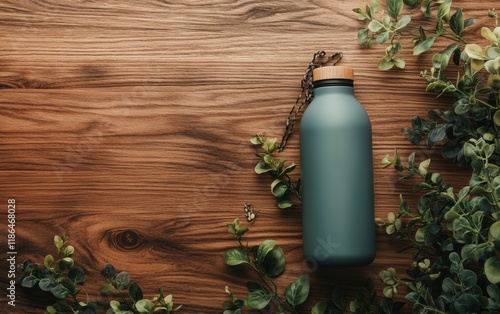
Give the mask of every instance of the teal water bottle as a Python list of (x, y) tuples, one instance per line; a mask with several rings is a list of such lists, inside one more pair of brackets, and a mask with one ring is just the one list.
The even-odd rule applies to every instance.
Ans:
[(324, 66), (313, 70), (314, 98), (303, 114), (300, 125), (300, 158), (302, 189), (303, 245), (304, 256), (307, 262), (323, 265), (352, 266), (369, 264), (373, 261), (375, 254), (374, 196), (371, 124), (367, 113), (354, 96), (354, 72), (352, 68), (340, 66)]

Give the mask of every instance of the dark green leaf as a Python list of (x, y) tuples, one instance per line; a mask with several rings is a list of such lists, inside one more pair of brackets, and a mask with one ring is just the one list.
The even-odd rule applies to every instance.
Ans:
[(80, 267), (74, 267), (68, 272), (68, 276), (74, 283), (79, 284), (84, 284), (86, 280), (84, 270)]
[(129, 290), (129, 296), (133, 303), (137, 303), (139, 300), (143, 299), (143, 294), (142, 290), (138, 284), (134, 282), (134, 283), (131, 284)]
[(247, 255), (244, 249), (240, 247), (238, 248), (232, 248), (226, 251), (224, 255), (224, 260), (227, 265), (233, 266), (238, 265), (244, 263), (249, 263), (249, 260)]
[(256, 260), (260, 262), (261, 263), (263, 262), (269, 252), (274, 248), (275, 242), (274, 240), (265, 240), (260, 244), (258, 248), (255, 256)]
[(262, 309), (266, 307), (269, 303), (271, 301), (272, 297), (267, 291), (263, 290), (261, 290), (251, 291), (244, 303), (246, 305), (245, 306), (256, 309)]
[(420, 1), (421, 0), (403, 0), (404, 4), (405, 4), (412, 7), (416, 6)]
[(274, 248), (268, 253), (263, 262), (262, 265), (266, 272), (271, 278), (275, 277), (279, 275), (284, 271), (285, 267), (285, 257), (282, 249), (278, 247), (279, 248)]
[(450, 27), (455, 34), (459, 36), (461, 36), (464, 29), (464, 21), (462, 11), (462, 9), (459, 9), (451, 16), (450, 21)]
[(24, 277), (21, 283), (22, 286), (27, 288), (31, 288), (35, 286), (39, 283), (40, 279), (36, 277), (31, 275), (29, 276)]
[(327, 309), (328, 311), (328, 303), (323, 301), (314, 305), (314, 306), (311, 311), (311, 314), (328, 314)]
[(398, 17), (403, 6), (403, 0), (387, 0), (387, 9), (389, 14), (392, 18), (396, 20)]
[(247, 287), (250, 292), (258, 291), (259, 290), (263, 290), (267, 292), (268, 291), (259, 284), (259, 283), (252, 281), (248, 281), (247, 283)]
[(69, 294), (69, 291), (62, 285), (60, 284), (55, 286), (50, 290), (53, 295), (58, 299), (66, 299)]
[(307, 298), (309, 294), (309, 281), (307, 276), (301, 276), (288, 286), (285, 291), (285, 295), (288, 303), (294, 307), (303, 303)]
[(127, 289), (130, 283), (130, 277), (127, 272), (123, 271), (116, 276), (115, 280), (115, 285), (118, 290), (122, 290)]
[(340, 310), (344, 310), (345, 304), (344, 296), (338, 287), (335, 287), (332, 294), (332, 301), (335, 307)]
[(484, 267), (484, 271), (488, 280), (492, 283), (495, 284), (499, 282), (500, 282), (500, 258), (498, 257), (489, 257), (485, 262)]
[(447, 125), (445, 124), (441, 124), (443, 125), (439, 125), (431, 130), (428, 135), (428, 139), (435, 143), (436, 142), (442, 141), (445, 137), (446, 135), (446, 131)]
[(100, 275), (107, 279), (112, 279), (116, 275), (116, 271), (113, 265), (111, 264), (106, 264), (106, 266), (101, 270)]
[(46, 291), (50, 291), (53, 287), (54, 289), (55, 285), (51, 278), (42, 278), (39, 282), (38, 284), (41, 290)]

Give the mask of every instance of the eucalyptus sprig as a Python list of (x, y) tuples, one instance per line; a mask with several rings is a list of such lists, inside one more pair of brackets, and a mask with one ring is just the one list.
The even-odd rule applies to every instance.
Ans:
[(283, 273), (285, 269), (285, 256), (283, 250), (279, 247), (275, 247), (275, 240), (266, 240), (257, 246), (251, 246), (242, 242), (243, 235), (247, 233), (249, 229), (240, 225), (239, 219), (235, 219), (233, 223), (227, 225), (227, 231), (238, 241), (238, 246), (227, 250), (224, 255), (224, 261), (228, 266), (247, 265), (256, 273), (261, 283), (254, 281), (248, 281), (247, 286), (249, 293), (244, 300), (235, 297), (227, 285), (225, 290), (230, 300), (221, 304), (225, 314), (240, 314), (243, 307), (260, 310), (266, 308), (275, 313), (298, 313), (298, 306), (305, 302), (309, 294), (309, 290), (310, 286), (308, 276), (302, 275), (286, 287), (284, 293), (285, 299), (280, 294), (274, 279)]
[(269, 173), (274, 180), (271, 184), (271, 193), (275, 196), (278, 208), (287, 208), (293, 205), (292, 195), (298, 199), (301, 200), (300, 188), (301, 184), (300, 179), (296, 180), (292, 179), (289, 174), (296, 168), (296, 164), (292, 163), (286, 167), (286, 160), (280, 159), (273, 155), (278, 151), (278, 146), (276, 145), (277, 139), (267, 137), (265, 132), (250, 139), (251, 144), (261, 147), (262, 152), (255, 153), (261, 160), (255, 167), (254, 171), (258, 174)]

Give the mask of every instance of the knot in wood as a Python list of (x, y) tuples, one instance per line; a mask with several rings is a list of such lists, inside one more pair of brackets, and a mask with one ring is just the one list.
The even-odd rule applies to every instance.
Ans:
[(121, 230), (111, 231), (109, 239), (111, 244), (117, 248), (123, 250), (137, 250), (145, 244), (145, 236), (139, 232), (129, 229)]

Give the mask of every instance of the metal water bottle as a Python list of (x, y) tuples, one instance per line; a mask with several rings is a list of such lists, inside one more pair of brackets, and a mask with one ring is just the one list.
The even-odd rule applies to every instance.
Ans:
[(302, 190), (303, 240), (303, 250), (306, 261), (323, 265), (351, 266), (368, 264), (373, 261), (375, 254), (374, 196), (371, 124), (367, 113), (354, 96), (354, 72), (352, 68), (340, 66), (324, 66), (313, 70), (314, 98), (303, 114), (300, 125), (300, 158)]

